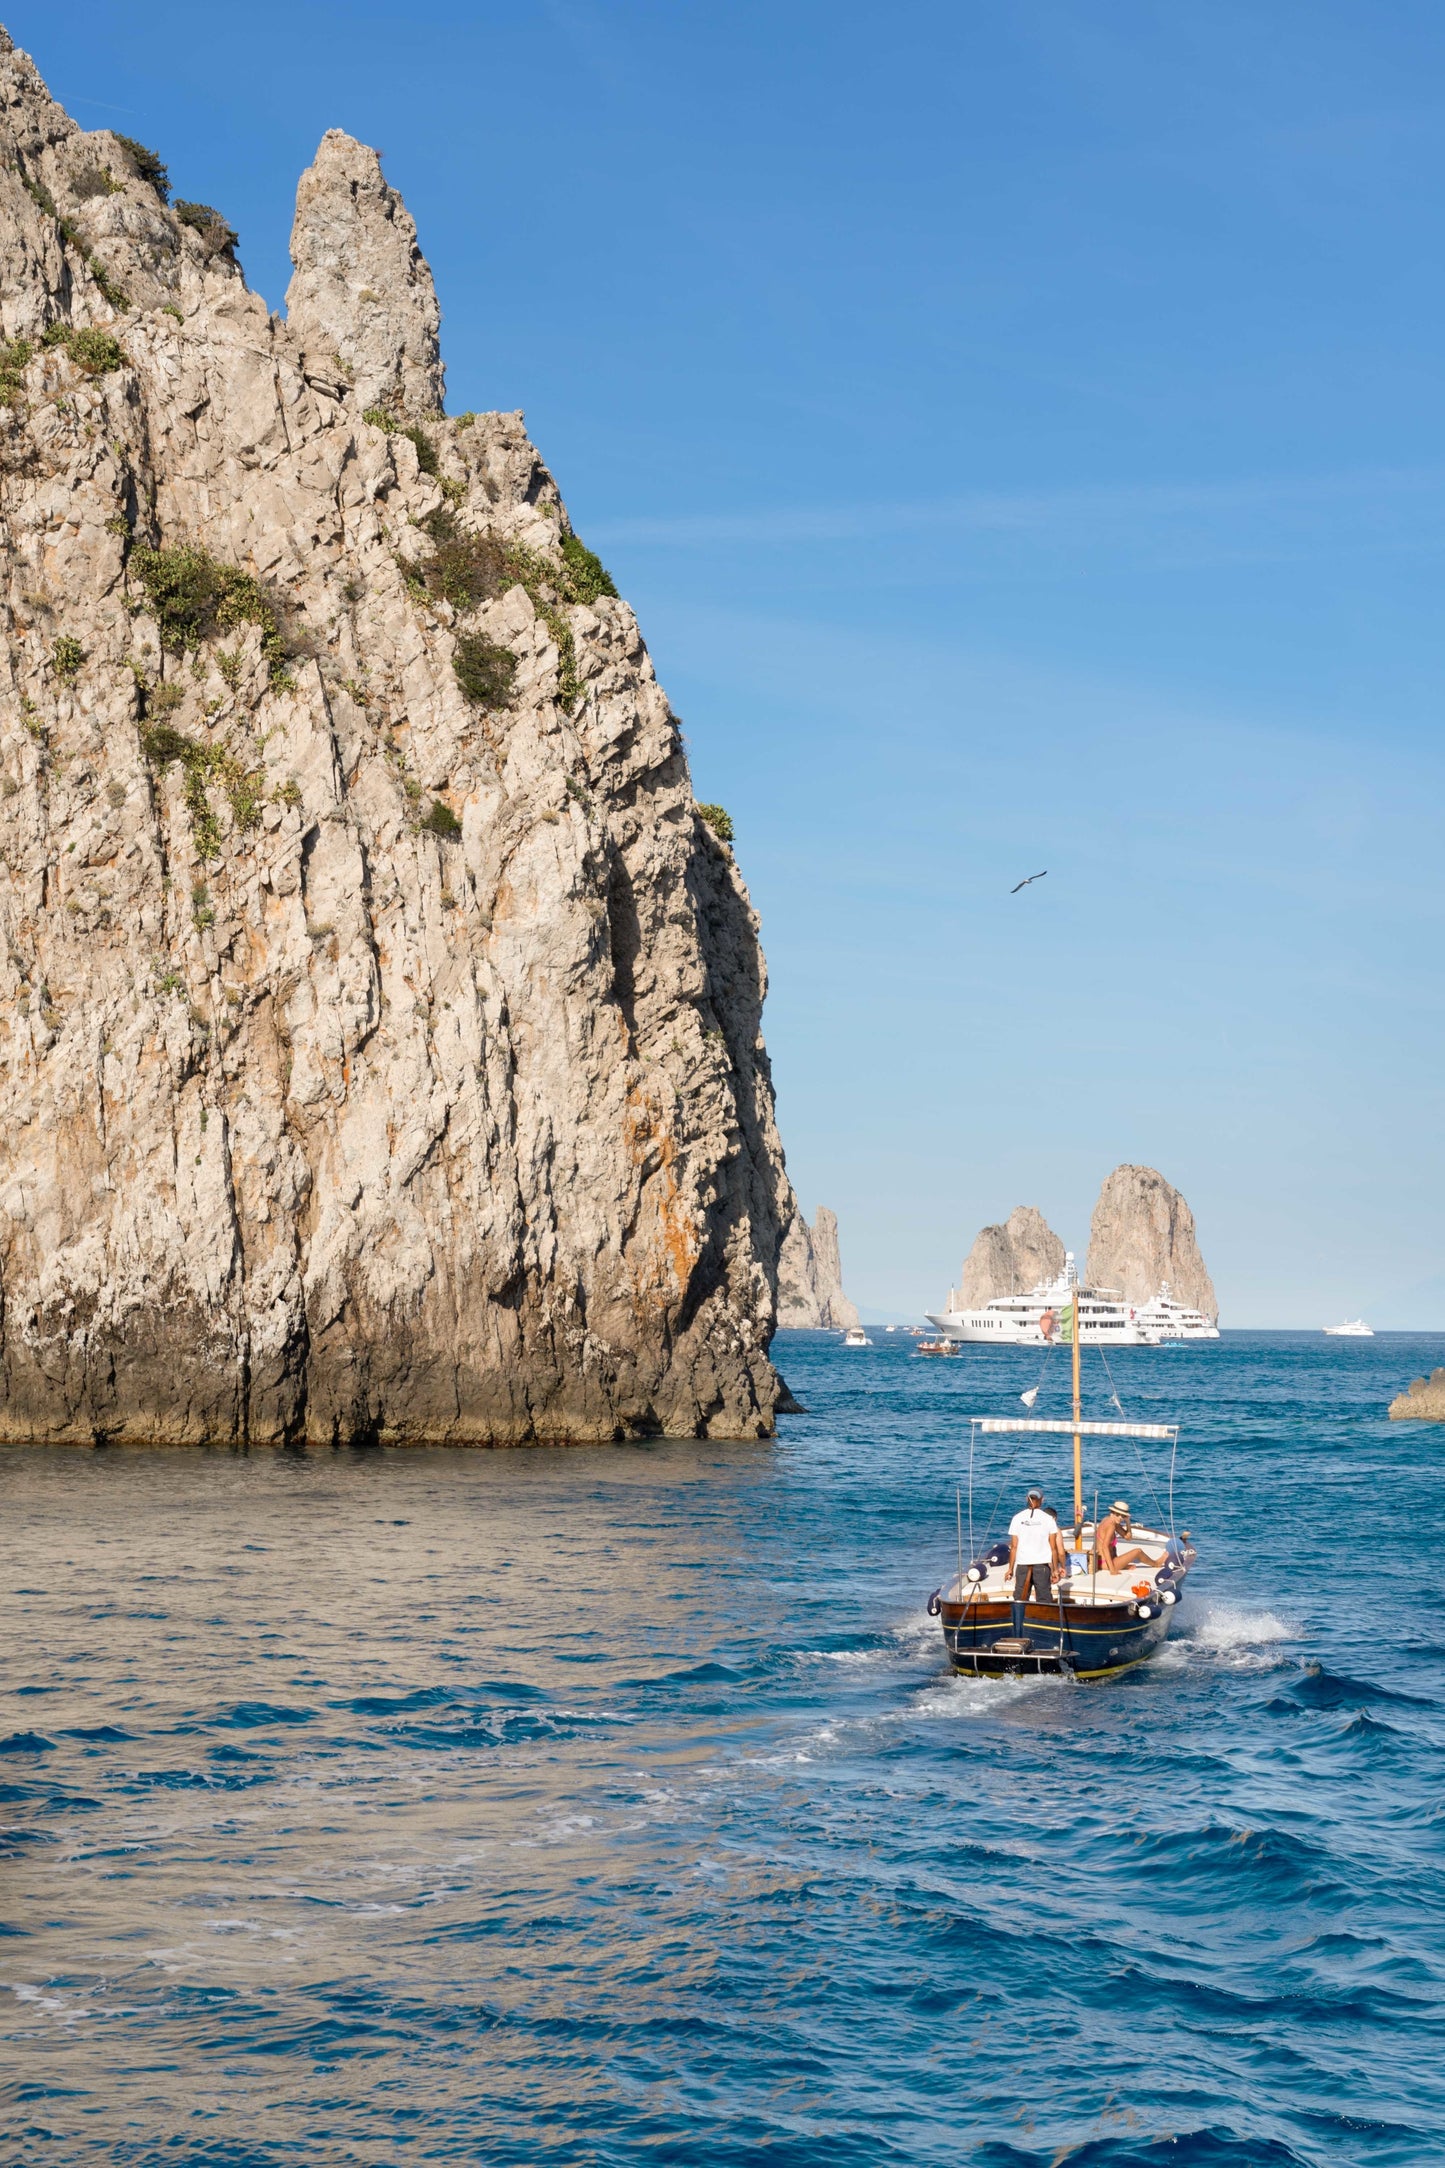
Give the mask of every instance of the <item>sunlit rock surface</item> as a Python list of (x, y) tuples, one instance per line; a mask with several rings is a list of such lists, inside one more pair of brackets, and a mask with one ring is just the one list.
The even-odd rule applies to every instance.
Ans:
[[(82, 133), (6, 37), (0, 50), (0, 302), (5, 340), (0, 427), (6, 662), (0, 693), (0, 1356), (0, 1438), (48, 1440), (493, 1442), (647, 1434), (768, 1435), (778, 1387), (768, 1357), (780, 1232), (793, 1216), (759, 1021), (766, 982), (756, 923), (732, 853), (698, 819), (682, 741), (630, 610), (575, 544), (556, 486), (514, 413), (441, 420), (436, 297), (410, 221), (367, 148), (331, 131), (301, 186), (290, 326), (249, 292), (220, 231), (178, 218), (109, 132)], [(201, 550), (230, 580), (178, 633), (146, 551)]]

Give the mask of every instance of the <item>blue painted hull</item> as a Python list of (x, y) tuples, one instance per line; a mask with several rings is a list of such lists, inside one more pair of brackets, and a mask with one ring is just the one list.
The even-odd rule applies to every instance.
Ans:
[(970, 1676), (1069, 1674), (1084, 1681), (1112, 1676), (1150, 1658), (1166, 1640), (1173, 1609), (1166, 1608), (1143, 1620), (1129, 1603), (1095, 1607), (1031, 1603), (1026, 1607), (1022, 1636), (1016, 1641), (1011, 1604), (994, 1600), (961, 1604), (943, 1601), (940, 1614), (946, 1652), (953, 1671)]

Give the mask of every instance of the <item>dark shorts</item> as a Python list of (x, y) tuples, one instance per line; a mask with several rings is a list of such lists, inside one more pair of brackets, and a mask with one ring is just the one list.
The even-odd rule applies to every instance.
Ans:
[(1045, 1564), (1017, 1565), (1015, 1572), (1013, 1598), (1014, 1602), (1026, 1602), (1030, 1600), (1047, 1604), (1053, 1600), (1049, 1566)]

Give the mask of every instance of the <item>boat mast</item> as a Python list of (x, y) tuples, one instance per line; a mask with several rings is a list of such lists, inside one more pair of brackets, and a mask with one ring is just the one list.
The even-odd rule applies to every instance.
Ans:
[(1078, 1276), (1075, 1270), (1073, 1298), (1072, 1367), (1074, 1497), (1075, 1549), (1081, 1546), (1084, 1515), (1083, 1498), (1081, 1415), (1081, 1381), (1080, 1358), (1081, 1326)]

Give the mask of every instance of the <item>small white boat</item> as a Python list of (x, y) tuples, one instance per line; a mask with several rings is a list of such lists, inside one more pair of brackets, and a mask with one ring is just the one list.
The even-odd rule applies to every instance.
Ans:
[(864, 1348), (871, 1347), (873, 1343), (861, 1326), (857, 1326), (847, 1330), (844, 1336), (843, 1345), (847, 1348)]
[(1353, 1321), (1347, 1321), (1332, 1327), (1323, 1328), (1325, 1335), (1333, 1337), (1374, 1337), (1374, 1330), (1360, 1318)]

